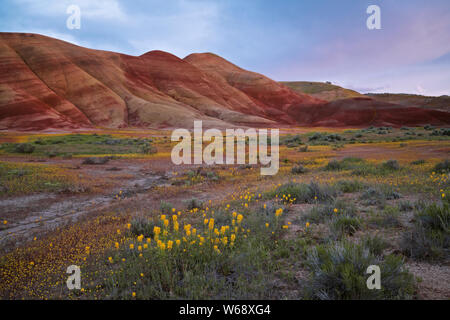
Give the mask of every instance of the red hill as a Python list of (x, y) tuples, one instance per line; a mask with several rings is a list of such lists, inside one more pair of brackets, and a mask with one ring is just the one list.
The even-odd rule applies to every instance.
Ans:
[(263, 126), (267, 127), (297, 125), (360, 126), (377, 124), (390, 125), (415, 125), (426, 124), (445, 125), (450, 123), (450, 112), (400, 106), (368, 99), (358, 99), (340, 100), (329, 103), (292, 90), (262, 75), (244, 70), (213, 54), (193, 54), (183, 59), (162, 51), (152, 51), (138, 57), (111, 52), (87, 49), (66, 42), (35, 34), (0, 33), (0, 130), (39, 130), (52, 128), (65, 129), (99, 127), (191, 127), (194, 120), (203, 120), (206, 127), (253, 126)]

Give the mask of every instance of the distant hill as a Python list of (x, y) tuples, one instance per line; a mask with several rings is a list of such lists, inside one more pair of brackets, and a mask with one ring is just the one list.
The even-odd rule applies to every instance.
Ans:
[(72, 129), (98, 126), (115, 128), (134, 127), (193, 127), (193, 120), (202, 120), (205, 127), (255, 126), (274, 127), (299, 124), (298, 119), (289, 116), (291, 109), (327, 102), (304, 94), (299, 94), (280, 84), (262, 75), (242, 69), (214, 54), (194, 54), (182, 59), (163, 51), (151, 51), (137, 57), (113, 52), (88, 49), (42, 35), (18, 33), (0, 33), (0, 130), (11, 130)]
[(442, 126), (450, 125), (450, 112), (406, 106), (380, 101), (328, 83), (299, 82), (292, 88), (274, 81), (263, 75), (245, 70), (212, 53), (192, 54), (182, 59), (164, 51), (151, 51), (139, 56), (83, 48), (63, 41), (35, 34), (0, 33), (0, 130), (38, 130), (57, 129), (68, 130), (101, 127), (117, 128), (136, 127), (167, 128), (191, 128), (195, 120), (202, 120), (205, 128), (228, 128), (236, 126), (267, 127), (308, 126), (331, 126), (335, 127), (358, 126), (419, 126), (427, 124)]
[(281, 81), (281, 83), (298, 93), (303, 94), (307, 94), (317, 98), (331, 102), (338, 100), (360, 97), (369, 97), (379, 101), (403, 106), (424, 108), (440, 110), (450, 112), (450, 96), (446, 95), (437, 97), (409, 94), (383, 93), (374, 93), (362, 94), (352, 90), (348, 89), (326, 82), (294, 81)]
[(450, 96), (446, 95), (435, 97), (418, 95), (410, 94), (402, 94), (384, 93), (380, 94), (374, 93), (369, 93), (365, 95), (372, 98), (377, 100), (392, 103), (398, 104), (406, 106), (412, 106), (424, 108), (436, 109), (446, 111), (450, 111)]
[(320, 82), (298, 81), (282, 81), (280, 82), (296, 92), (303, 94), (307, 94), (320, 99), (328, 101), (332, 101), (340, 99), (344, 99), (358, 97), (362, 97), (363, 95), (355, 91), (348, 89), (329, 83)]

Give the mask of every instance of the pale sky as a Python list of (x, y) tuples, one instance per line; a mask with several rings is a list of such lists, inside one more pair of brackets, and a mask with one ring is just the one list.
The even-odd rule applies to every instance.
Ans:
[[(29, 32), (43, 34), (95, 49), (109, 50), (138, 56), (150, 50), (165, 50), (182, 58), (193, 52), (213, 52), (246, 69), (264, 74), (275, 80), (294, 80), (327, 81), (363, 92), (397, 92), (431, 95), (450, 94), (450, 0), (314, 0), (309, 1), (225, 0), (96, 0), (2, 0), (0, 4), (0, 32)], [(367, 7), (374, 4), (381, 8), (381, 30), (370, 30), (366, 27)], [(66, 27), (67, 9), (73, 3), (81, 8), (81, 30), (71, 30)]]

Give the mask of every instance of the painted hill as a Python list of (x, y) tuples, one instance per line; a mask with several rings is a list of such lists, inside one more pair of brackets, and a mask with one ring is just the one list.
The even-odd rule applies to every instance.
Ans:
[(304, 122), (312, 126), (335, 127), (363, 127), (368, 125), (379, 126), (392, 126), (396, 127), (403, 126), (414, 126), (430, 124), (447, 125), (450, 123), (450, 113), (436, 110), (402, 106), (390, 103), (380, 101), (366, 97), (351, 98), (335, 100), (323, 105), (313, 106), (302, 109), (300, 114), (292, 113), (292, 117), (302, 118)]
[(281, 83), (298, 93), (307, 94), (322, 100), (331, 101), (342, 99), (358, 97), (362, 97), (363, 95), (355, 91), (348, 89), (326, 82), (319, 82), (297, 81), (283, 81), (279, 83)]
[[(151, 51), (139, 57), (84, 48), (59, 40), (35, 34), (0, 33), (0, 130), (32, 130), (55, 129), (71, 130), (79, 128), (106, 127), (116, 128), (131, 127), (149, 127), (156, 128), (191, 127), (194, 120), (203, 120), (205, 127), (215, 127), (220, 128), (236, 126), (275, 127), (298, 125), (307, 126), (328, 124), (335, 126), (387, 124), (397, 126), (426, 124), (445, 125), (450, 123), (450, 113), (392, 105), (394, 104), (367, 102), (373, 99), (347, 101), (333, 104), (309, 95), (297, 92), (262, 75), (244, 70), (216, 55), (208, 53), (188, 55), (184, 60), (163, 51)], [(376, 107), (376, 116), (372, 116)]]
[[(138, 57), (109, 52), (87, 49), (44, 36), (28, 34), (0, 33), (0, 129), (30, 129), (90, 127), (94, 126), (113, 127), (142, 126), (149, 127), (175, 127), (192, 125), (193, 119), (203, 120), (206, 126), (223, 127), (233, 125), (269, 126), (295, 124), (297, 120), (290, 117), (286, 112), (276, 109), (275, 104), (296, 108), (305, 103), (319, 104), (323, 101), (304, 95), (294, 93), (283, 86), (266, 78), (271, 85), (269, 89), (256, 83), (254, 89), (263, 91), (266, 96), (271, 96), (276, 102), (266, 102), (243, 92), (238, 88), (205, 73), (188, 62), (168, 53), (160, 51), (152, 51)], [(253, 74), (242, 70), (243, 74)]]
[(402, 94), (384, 93), (380, 94), (374, 93), (369, 93), (365, 95), (377, 100), (407, 106), (412, 106), (424, 108), (428, 108), (441, 110), (445, 111), (450, 112), (450, 96), (446, 95), (434, 97), (435, 96), (427, 96), (411, 94)]

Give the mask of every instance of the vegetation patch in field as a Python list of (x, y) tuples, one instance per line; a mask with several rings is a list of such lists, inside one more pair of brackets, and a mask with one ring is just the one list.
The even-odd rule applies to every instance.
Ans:
[(343, 215), (351, 217), (355, 216), (357, 212), (356, 206), (348, 201), (342, 200), (336, 200), (334, 203), (322, 205), (318, 205), (314, 206), (311, 210), (302, 217), (303, 221), (307, 222), (316, 223), (321, 223), (329, 221), (337, 217), (338, 216)]
[(388, 185), (379, 185), (379, 186), (367, 188), (361, 195), (360, 199), (363, 200), (366, 205), (375, 205), (384, 206), (387, 200), (392, 200), (401, 198), (401, 194), (396, 191), (392, 186)]
[[(336, 243), (316, 246), (311, 249), (307, 257), (306, 265), (311, 273), (311, 277), (307, 287), (307, 297), (314, 299), (327, 300), (382, 299), (410, 299), (414, 296), (415, 290), (415, 284), (414, 277), (405, 269), (403, 261), (400, 257), (393, 255), (389, 255), (384, 257), (374, 254), (369, 247), (362, 243), (357, 244), (346, 241), (342, 241)], [(381, 273), (381, 290), (371, 290), (367, 288), (366, 281), (367, 277), (366, 270), (371, 265), (376, 265), (380, 267)]]
[(323, 186), (313, 181), (308, 184), (302, 183), (296, 183), (292, 182), (282, 185), (278, 187), (274, 190), (266, 194), (266, 198), (272, 199), (277, 198), (282, 200), (286, 197), (292, 199), (292, 203), (304, 203), (325, 202), (329, 202), (334, 201), (337, 195), (337, 190), (332, 186), (323, 184)]
[(352, 236), (356, 231), (360, 229), (362, 224), (360, 219), (358, 217), (346, 215), (341, 215), (334, 217), (330, 225), (330, 230), (332, 235), (334, 239), (340, 239), (345, 236), (348, 235)]
[(386, 206), (382, 211), (378, 212), (370, 218), (369, 223), (374, 226), (380, 228), (396, 228), (401, 227), (401, 224), (399, 218), (400, 215), (400, 211), (398, 207)]
[(448, 201), (444, 201), (440, 204), (433, 203), (427, 206), (422, 209), (418, 209), (415, 215), (415, 222), (411, 231), (405, 232), (402, 243), (404, 253), (413, 258), (419, 260), (434, 260), (449, 259), (450, 255), (450, 207)]
[(0, 162), (0, 194), (13, 195), (25, 194), (37, 192), (59, 192), (61, 191), (76, 192), (88, 191), (88, 187), (83, 187), (83, 185), (75, 175), (69, 173), (65, 170), (55, 166), (43, 164), (13, 163), (9, 162)]
[[(130, 223), (130, 240), (122, 244), (116, 244), (116, 248), (106, 254), (103, 264), (98, 266), (108, 276), (93, 288), (88, 289), (95, 296), (100, 293), (103, 298), (117, 299), (255, 299), (279, 297), (280, 293), (272, 289), (277, 265), (273, 263), (271, 252), (277, 251), (277, 241), (284, 229), (279, 221), (283, 209), (273, 212), (268, 206), (249, 212), (244, 216), (221, 208), (216, 214), (207, 215), (199, 224), (189, 224), (183, 214), (161, 215), (158, 221), (137, 219)], [(100, 292), (95, 291), (100, 287), (105, 289)]]
[(93, 154), (91, 155), (106, 154), (152, 154), (157, 153), (157, 149), (153, 144), (153, 140), (145, 138), (144, 139), (130, 138), (115, 138), (111, 135), (91, 134), (71, 134), (67, 135), (57, 135), (41, 137), (36, 139), (31, 139), (26, 143), (7, 143), (2, 145), (1, 148), (5, 153), (26, 153), (36, 155), (53, 157), (60, 156)]

